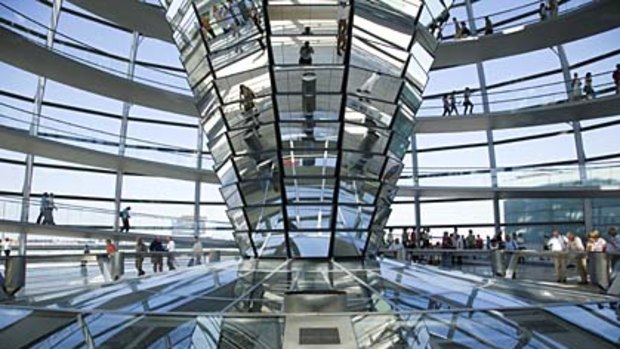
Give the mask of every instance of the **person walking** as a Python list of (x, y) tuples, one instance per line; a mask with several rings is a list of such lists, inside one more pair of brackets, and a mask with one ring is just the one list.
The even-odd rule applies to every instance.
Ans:
[(161, 272), (163, 271), (163, 252), (165, 252), (165, 248), (164, 248), (160, 238), (156, 237), (151, 243), (149, 247), (149, 252), (154, 253), (151, 257), (151, 262), (153, 265), (153, 269), (154, 273)]
[[(552, 236), (549, 240), (547, 244), (551, 252), (565, 252), (567, 249), (567, 242), (565, 237), (561, 235), (557, 229), (552, 232)], [(557, 282), (566, 282), (566, 256), (562, 255), (555, 255), (554, 258), (554, 263), (555, 271), (557, 278)]]
[(474, 105), (471, 101), (471, 91), (469, 87), (466, 87), (464, 93), (463, 92), (464, 99), (463, 103), (464, 109), (463, 115), (467, 115), (468, 113), (468, 108), (469, 110), (469, 114), (472, 114), (473, 112)]
[(300, 48), (299, 53), (299, 59), (298, 63), (301, 65), (312, 65), (313, 63), (312, 56), (315, 52), (313, 48), (310, 44), (309, 41), (305, 41), (302, 47)]
[(576, 101), (581, 99), (581, 85), (582, 85), (581, 81), (578, 76), (578, 73), (574, 73), (573, 78), (571, 81), (571, 100)]
[(450, 116), (451, 114), (451, 108), (450, 99), (448, 94), (444, 94), (442, 98), (443, 109), (443, 113), (442, 116)]
[[(585, 252), (584, 246), (580, 238), (570, 231), (567, 235), (567, 251), (571, 252), (580, 253)], [(580, 277), (580, 284), (588, 284), (587, 269), (586, 260), (585, 256), (578, 255), (573, 257), (578, 272)]]
[(592, 99), (596, 98), (596, 93), (593, 87), (593, 82), (592, 73), (588, 72), (585, 77), (585, 85), (583, 89), (584, 94), (586, 99)]
[(203, 255), (203, 247), (201, 242), (198, 236), (195, 236), (194, 239), (195, 240), (193, 245), (192, 246), (192, 258), (190, 261), (190, 266), (203, 264), (202, 263)]
[(490, 35), (494, 33), (493, 24), (488, 15), (485, 18), (485, 25), (484, 34), (486, 35)]
[(122, 222), (122, 226), (120, 230), (120, 232), (124, 232), (128, 233), (130, 228), (129, 218), (131, 217), (130, 214), (131, 207), (129, 206), (124, 209), (120, 211), (119, 216)]
[(11, 252), (11, 241), (7, 236), (3, 242), (2, 246), (4, 254), (7, 257), (9, 257)]
[(145, 271), (143, 269), (143, 265), (145, 254), (146, 253), (148, 253), (148, 248), (144, 242), (142, 238), (138, 238), (136, 243), (135, 252), (136, 253), (135, 262), (136, 269), (138, 272), (138, 276), (140, 276), (145, 275)]
[(172, 237), (168, 237), (167, 240), (166, 249), (168, 257), (167, 260), (167, 265), (170, 271), (174, 270), (176, 269), (175, 264), (175, 256), (174, 254), (176, 250), (175, 243)]
[(38, 217), (36, 221), (36, 224), (41, 224), (44, 220), (46, 213), (48, 202), (48, 193), (44, 192), (40, 200), (40, 212)]
[(620, 94), (620, 64), (617, 64), (616, 67), (615, 71), (612, 74), (612, 79), (614, 83), (617, 95), (618, 94)]
[(456, 95), (456, 91), (453, 91), (450, 95), (449, 99), (450, 105), (450, 116), (453, 111), (456, 114), (454, 115), (459, 115), (457, 107)]

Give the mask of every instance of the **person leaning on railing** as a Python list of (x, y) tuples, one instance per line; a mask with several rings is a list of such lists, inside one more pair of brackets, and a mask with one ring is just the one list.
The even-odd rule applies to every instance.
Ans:
[[(571, 252), (582, 253), (586, 250), (580, 238), (573, 233), (568, 231), (567, 236), (567, 251)], [(580, 284), (588, 284), (587, 269), (587, 264), (585, 256), (581, 255), (576, 255), (574, 259), (580, 278)]]

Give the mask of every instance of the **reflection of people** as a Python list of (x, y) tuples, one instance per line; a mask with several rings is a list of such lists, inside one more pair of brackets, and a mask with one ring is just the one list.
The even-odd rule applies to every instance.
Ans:
[(299, 64), (302, 65), (312, 65), (312, 56), (314, 53), (314, 49), (310, 45), (309, 41), (306, 41), (302, 47), (300, 48), (299, 55), (300, 55), (299, 60)]
[(375, 84), (379, 79), (380, 77), (380, 73), (378, 72), (373, 72), (371, 76), (357, 89), (357, 92), (360, 93), (367, 95), (370, 95)]
[(339, 0), (337, 12), (338, 27), (337, 32), (337, 54), (342, 55), (346, 48), (346, 44), (347, 24), (348, 14), (346, 0)]
[(212, 27), (210, 22), (209, 13), (207, 12), (200, 20), (202, 28), (205, 32), (205, 36), (207, 39), (209, 34), (210, 35), (212, 39), (213, 38), (217, 37)]
[(254, 92), (248, 87), (246, 85), (242, 84), (240, 86), (240, 103), (242, 108), (244, 112), (247, 112), (253, 109), (255, 106), (254, 100), (255, 96)]

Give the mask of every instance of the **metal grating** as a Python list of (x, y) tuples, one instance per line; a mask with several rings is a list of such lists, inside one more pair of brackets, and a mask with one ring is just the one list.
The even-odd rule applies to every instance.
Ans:
[(338, 328), (299, 328), (299, 345), (336, 345), (341, 344)]

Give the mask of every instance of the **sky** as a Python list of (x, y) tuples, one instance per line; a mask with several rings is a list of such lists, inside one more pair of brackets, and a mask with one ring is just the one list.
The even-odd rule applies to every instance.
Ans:
[[(576, 159), (573, 135), (565, 134), (542, 139), (496, 146), (497, 166), (502, 167)], [(115, 189), (115, 176), (36, 168), (34, 176), (33, 192), (53, 191), (58, 194), (113, 197)], [(131, 35), (66, 14), (61, 15), (59, 32), (96, 48), (127, 57), (131, 46)], [(558, 56), (551, 48), (520, 55), (484, 62), (487, 85), (557, 68), (559, 64)], [(422, 204), (422, 224), (440, 224), (493, 223), (492, 201)], [(194, 197), (194, 183), (165, 179), (128, 176), (124, 181), (123, 197), (131, 198), (192, 201)], [(420, 171), (457, 170), (489, 167), (487, 146), (446, 151), (419, 153)], [(128, 136), (141, 140), (136, 144), (159, 143), (184, 148), (196, 148), (196, 131), (192, 129), (133, 122), (129, 124)], [(120, 115), (123, 106), (121, 102), (48, 81), (46, 100), (83, 106)], [(475, 64), (431, 73), (425, 95), (479, 87)], [(85, 136), (95, 136), (110, 141), (116, 141), (121, 121), (100, 117), (85, 117), (82, 113), (63, 111), (45, 107), (42, 114), (110, 133), (106, 136), (76, 128), (62, 130)], [(570, 63), (574, 63), (618, 48), (620, 30), (616, 29), (587, 39), (564, 45)], [(583, 133), (586, 156), (590, 157), (620, 152), (619, 125)], [(0, 89), (34, 97), (38, 77), (0, 62)], [(138, 59), (181, 68), (175, 46), (145, 37), (139, 44)], [(455, 134), (426, 134), (417, 136), (418, 149), (487, 141), (486, 132), (468, 132)], [(541, 94), (558, 91), (561, 86), (556, 86), (509, 93), (491, 98), (529, 98), (529, 100), (493, 105), (493, 111), (524, 107), (524, 103), (537, 104), (550, 102), (561, 97), (539, 98)], [(189, 93), (184, 78), (141, 68), (135, 72), (143, 83), (154, 84), (150, 80), (166, 82), (155, 86), (177, 92)], [(489, 175), (471, 175), (422, 179), (421, 185), (457, 186), (462, 185), (490, 186)], [(193, 215), (193, 207), (188, 205), (132, 204), (134, 212), (171, 216)], [(23, 184), (23, 167), (0, 163), (0, 190), (20, 191)], [(495, 140), (572, 129), (567, 123), (526, 128), (494, 131)], [(50, 9), (36, 1), (6, 0), (6, 4), (45, 24), (49, 23)], [(477, 17), (517, 7), (530, 2), (521, 0), (499, 1), (483, 0), (473, 5)], [(130, 115), (161, 120), (173, 120), (190, 124), (197, 122), (194, 118), (160, 111), (140, 106), (132, 106)], [(123, 74), (126, 70), (125, 64), (95, 55), (88, 55), (66, 47), (57, 46), (62, 51), (96, 63), (101, 68)], [(126, 155), (191, 166), (196, 160), (190, 157), (130, 149)], [(87, 220), (101, 224), (110, 224), (110, 214), (59, 212), (59, 219), (67, 223), (77, 224)], [(414, 225), (414, 208), (412, 204), (395, 204), (388, 225)], [(595, 73), (609, 71), (620, 61), (620, 57), (615, 56), (575, 71), (582, 76), (588, 71)], [(215, 221), (228, 221), (223, 207), (202, 206), (201, 215)], [(561, 73), (512, 86), (503, 89), (532, 86), (561, 81)], [(203, 184), (201, 199), (207, 201), (221, 201), (217, 186)], [(15, 216), (19, 210), (15, 203), (0, 203), (0, 214)], [(425, 101), (418, 115), (425, 116), (434, 114), (438, 101)], [(0, 16), (36, 28), (33, 24), (0, 7)], [(501, 175), (500, 185), (518, 185), (526, 180), (513, 175)], [(0, 105), (0, 113), (28, 121), (28, 115)], [(31, 111), (32, 105), (0, 96), (0, 102)], [(112, 209), (113, 203), (72, 201), (66, 203)], [(526, 183), (545, 183), (557, 180), (547, 174), (541, 174)], [(0, 150), (0, 158), (24, 160), (24, 155)], [(619, 119), (613, 117), (584, 122), (584, 126)], [(116, 147), (93, 145), (94, 149), (116, 153)], [(464, 7), (459, 7), (450, 14), (465, 19)], [(575, 7), (589, 1), (571, 0), (568, 6)], [(58, 124), (45, 121), (41, 126), (60, 128)], [(65, 7), (82, 11), (69, 2), (64, 2)], [(495, 22), (513, 13), (491, 17)], [(17, 125), (2, 117), (1, 124)], [(56, 164), (61, 162), (41, 158), (45, 163)], [(144, 217), (144, 222), (164, 222)], [(407, 167), (412, 163), (408, 155), (404, 161)], [(405, 179), (400, 184), (411, 185), (411, 179)], [(485, 235), (491, 229), (478, 229)], [(599, 79), (611, 79), (607, 74)]]

